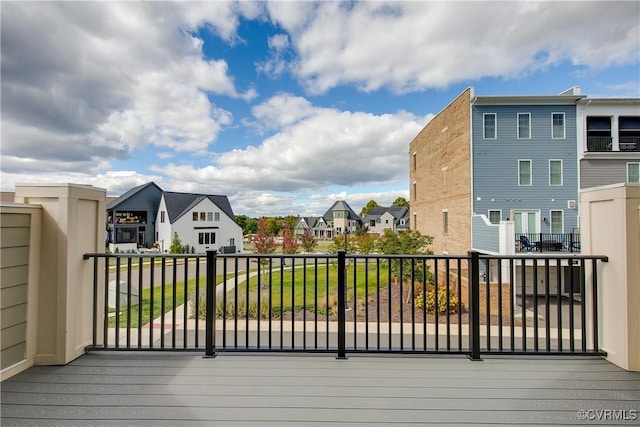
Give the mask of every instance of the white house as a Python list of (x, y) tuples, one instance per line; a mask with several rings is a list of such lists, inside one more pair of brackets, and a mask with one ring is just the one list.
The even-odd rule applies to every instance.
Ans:
[(363, 220), (363, 224), (368, 233), (376, 233), (382, 236), (385, 232), (386, 229), (396, 233), (408, 230), (409, 222), (409, 211), (407, 207), (394, 206), (389, 207), (374, 207)]
[(236, 222), (231, 206), (226, 196), (168, 192), (164, 192), (161, 199), (156, 220), (156, 240), (165, 252), (169, 248), (176, 232), (183, 246), (189, 245), (195, 253), (202, 253), (208, 250), (217, 250), (223, 253), (230, 253), (241, 252), (243, 248), (242, 229)]

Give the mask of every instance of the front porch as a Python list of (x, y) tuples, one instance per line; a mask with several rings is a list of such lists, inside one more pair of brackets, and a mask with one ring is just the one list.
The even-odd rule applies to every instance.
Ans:
[(244, 355), (225, 353), (213, 358), (203, 358), (202, 353), (166, 352), (91, 352), (65, 366), (41, 366), (33, 367), (2, 382), (2, 426), (117, 426), (313, 425), (317, 426), (358, 425), (485, 425), (489, 424), (532, 425), (636, 424), (640, 410), (640, 373), (628, 372), (598, 357), (505, 357), (485, 356), (482, 362), (472, 362), (463, 356), (386, 356), (349, 355), (348, 360), (337, 360), (331, 355)]

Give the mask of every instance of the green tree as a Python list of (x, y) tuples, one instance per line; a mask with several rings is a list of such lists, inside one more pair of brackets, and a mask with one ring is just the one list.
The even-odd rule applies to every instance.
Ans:
[[(389, 230), (385, 230), (384, 234), (380, 239), (378, 243), (378, 248), (379, 252), (390, 255), (394, 254), (409, 255), (433, 254), (429, 247), (433, 242), (433, 237), (422, 235), (418, 230), (411, 230), (397, 234)], [(406, 259), (402, 261), (402, 265), (403, 277), (400, 277), (400, 259), (394, 259), (391, 263), (391, 267), (392, 275), (398, 280), (408, 281), (411, 277), (412, 263), (410, 259)], [(414, 263), (414, 273), (415, 277), (422, 277), (421, 263)], [(431, 274), (427, 269), (427, 281), (432, 281)]]
[(269, 234), (273, 236), (277, 236), (280, 232), (281, 228), (282, 228), (283, 220), (280, 216), (280, 218), (274, 217), (265, 217), (267, 218), (263, 218), (265, 222), (265, 231)]
[(314, 250), (318, 243), (316, 238), (314, 237), (312, 228), (306, 227), (301, 237), (301, 245), (303, 249), (306, 253), (310, 253)]
[(169, 253), (174, 254), (184, 253), (184, 248), (181, 243), (181, 241), (176, 231), (174, 234), (171, 245), (169, 249)]
[(363, 254), (369, 254), (373, 253), (376, 249), (377, 243), (379, 239), (378, 235), (373, 233), (356, 233), (354, 237), (354, 243), (357, 248), (358, 253)]
[(372, 209), (381, 206), (374, 200), (370, 200), (362, 209), (360, 213), (360, 217), (365, 218), (363, 217), (367, 216)]
[(285, 225), (286, 223), (290, 230), (295, 230), (295, 226), (296, 226), (300, 216), (288, 215), (284, 217), (283, 222)]
[(399, 197), (395, 199), (395, 200), (392, 204), (392, 206), (396, 206), (410, 208), (410, 205), (406, 198), (402, 197)]

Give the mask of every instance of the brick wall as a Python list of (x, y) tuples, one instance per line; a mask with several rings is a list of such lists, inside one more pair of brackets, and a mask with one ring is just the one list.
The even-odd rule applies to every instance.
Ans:
[[(435, 253), (466, 254), (471, 247), (471, 218), (470, 131), (470, 104), (473, 90), (469, 88), (461, 94), (427, 124), (410, 144), (409, 160), (410, 164), (410, 188), (411, 228), (434, 238), (432, 248)], [(443, 224), (443, 210), (448, 211), (448, 233), (444, 233)]]

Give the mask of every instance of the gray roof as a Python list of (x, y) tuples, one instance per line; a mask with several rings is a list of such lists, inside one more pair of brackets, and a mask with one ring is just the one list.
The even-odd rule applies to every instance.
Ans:
[(325, 221), (333, 221), (333, 210), (344, 211), (348, 211), (348, 219), (359, 221), (361, 221), (361, 219), (352, 209), (345, 201), (336, 201), (332, 206), (322, 217), (323, 217)]
[(368, 215), (364, 219), (365, 222), (376, 220), (385, 213), (389, 212), (397, 223), (400, 219), (405, 218), (409, 216), (409, 211), (406, 207), (400, 206), (392, 206), (390, 207), (376, 207), (372, 208)]
[(228, 216), (235, 221), (235, 217), (227, 196), (186, 193), (168, 192), (164, 192), (163, 195), (169, 220), (172, 224), (174, 222), (187, 212), (206, 198), (213, 202), (217, 206)]
[(300, 217), (298, 221), (298, 225), (303, 219), (308, 226), (308, 227), (313, 228), (320, 217), (312, 216), (308, 216), (310, 217)]
[(154, 182), (151, 182), (135, 187), (127, 191), (120, 196), (112, 200), (106, 206), (107, 210), (116, 208), (118, 205), (127, 200), (136, 194), (152, 186), (157, 188), (161, 194), (163, 190)]

